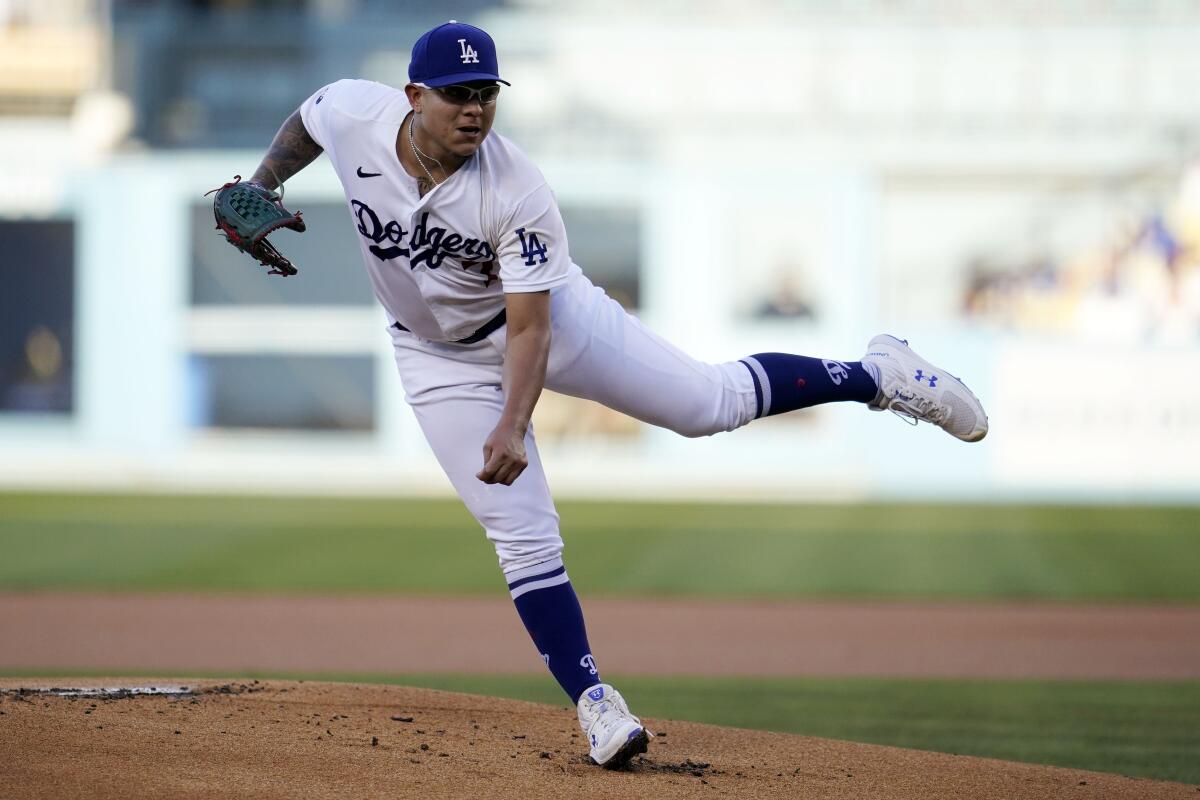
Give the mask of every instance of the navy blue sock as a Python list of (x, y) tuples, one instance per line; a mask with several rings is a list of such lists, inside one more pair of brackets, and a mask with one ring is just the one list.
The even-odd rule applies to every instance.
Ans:
[(768, 416), (825, 403), (843, 401), (871, 402), (878, 392), (877, 375), (872, 367), (866, 367), (860, 362), (844, 362), (780, 353), (760, 353), (740, 360), (750, 371), (754, 381), (758, 403), (758, 417)]
[(554, 677), (573, 702), (577, 702), (583, 692), (601, 681), (588, 641), (582, 610), (560, 558), (507, 574), (508, 585), (518, 612), (528, 632)]

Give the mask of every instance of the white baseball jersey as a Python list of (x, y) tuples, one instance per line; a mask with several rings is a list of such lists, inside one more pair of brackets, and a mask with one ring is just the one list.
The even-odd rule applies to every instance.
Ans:
[(482, 463), (480, 447), (504, 413), (503, 374), (507, 332), (502, 326), (474, 343), (461, 344), (504, 309), (504, 293), (551, 290), (551, 334), (545, 388), (601, 403), (650, 423), (696, 437), (739, 427), (756, 417), (756, 391), (750, 371), (742, 363), (709, 364), (697, 361), (646, 329), (571, 263), (557, 202), (538, 169), (511, 143), (492, 131), (472, 158), (423, 198), (397, 158), (397, 134), (410, 107), (403, 91), (368, 81), (344, 80), (323, 88), (301, 106), (305, 129), (327, 152), (341, 181), (359, 234), (362, 254), (376, 294), (391, 317), (409, 330), (390, 330), (407, 401), (448, 477), (494, 544), (509, 581), (562, 556), (557, 517), (530, 427), (525, 436), (529, 467), (512, 486), (484, 484), (475, 477)]
[(548, 290), (564, 284), (576, 268), (570, 260), (565, 232), (553, 193), (535, 165), (507, 139), (491, 131), (473, 157), (422, 199), (415, 179), (408, 175), (397, 157), (397, 134), (410, 107), (403, 90), (364, 80), (341, 80), (319, 90), (301, 106), (302, 121), (311, 137), (324, 148), (339, 177), (359, 235), (362, 254), (375, 294), (391, 318), (419, 336), (432, 341), (450, 342), (469, 337), (505, 309), (504, 293)]

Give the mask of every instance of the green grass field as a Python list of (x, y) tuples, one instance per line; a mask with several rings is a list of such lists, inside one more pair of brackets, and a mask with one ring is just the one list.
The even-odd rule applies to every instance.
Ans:
[[(590, 595), (660, 595), (1196, 602), (1200, 594), (1194, 566), (1200, 562), (1200, 508), (872, 505), (724, 505), (567, 502), (560, 505), (567, 557), (574, 585)], [(481, 530), (457, 501), (298, 498), (0, 495), (0, 588), (462, 593), (495, 593), (503, 586), (494, 555)]]
[[(1200, 599), (1200, 508), (917, 505), (721, 505), (570, 502), (559, 505), (572, 580), (587, 595), (1003, 600), (1195, 603)], [(302, 498), (89, 496), (0, 494), (0, 590), (40, 590), (482, 593), (500, 595), (504, 587), (491, 547), (459, 502)], [(625, 678), (620, 687), (644, 714), (1074, 767), (1200, 783), (1200, 682), (1120, 682)], [(462, 676), (339, 676), (348, 680), (388, 681), (560, 703), (564, 700), (549, 678)]]

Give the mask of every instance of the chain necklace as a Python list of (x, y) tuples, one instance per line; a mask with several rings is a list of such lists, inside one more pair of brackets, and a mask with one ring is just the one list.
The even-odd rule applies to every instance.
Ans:
[(415, 115), (409, 120), (408, 134), (408, 138), (412, 151), (418, 162), (434, 186), (440, 185), (440, 182), (435, 179), (429, 169), (426, 165), (424, 159), (428, 159), (437, 165), (445, 175), (446, 170), (443, 165), (438, 160), (428, 156), (418, 149), (415, 143), (413, 132), (413, 125), (415, 122)]

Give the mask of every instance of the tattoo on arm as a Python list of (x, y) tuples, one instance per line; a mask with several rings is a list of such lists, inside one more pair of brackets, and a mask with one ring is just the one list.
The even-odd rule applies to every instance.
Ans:
[(282, 125), (271, 144), (269, 149), (251, 179), (264, 185), (269, 189), (277, 189), (280, 183), (287, 180), (317, 158), (323, 150), (310, 136), (304, 126), (298, 109)]

